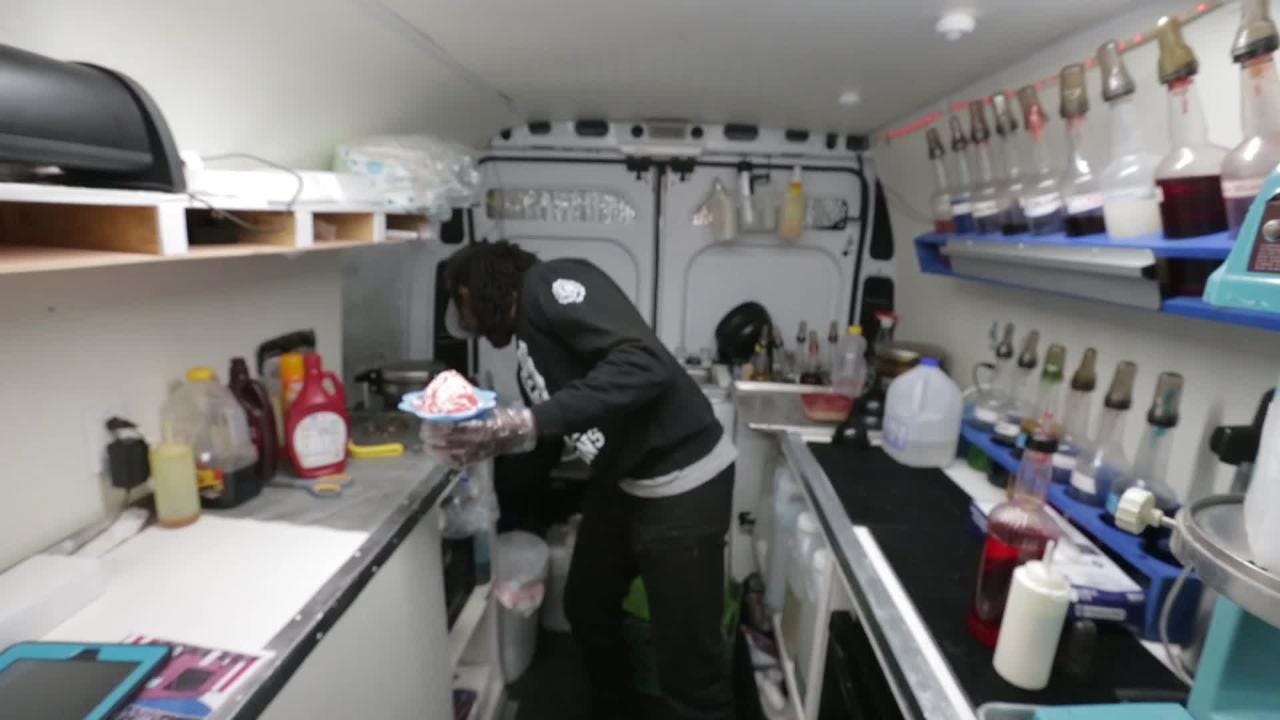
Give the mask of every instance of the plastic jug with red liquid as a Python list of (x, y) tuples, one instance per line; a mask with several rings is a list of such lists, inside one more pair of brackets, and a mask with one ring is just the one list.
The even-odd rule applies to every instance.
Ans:
[(245, 359), (237, 357), (232, 359), (229, 371), (228, 388), (245, 411), (254, 445), (258, 452), (257, 474), (264, 483), (270, 481), (277, 471), (279, 462), (279, 443), (270, 395), (262, 382), (251, 379)]
[(302, 478), (317, 478), (342, 472), (345, 468), (349, 430), (349, 421), (343, 384), (335, 373), (323, 369), (321, 357), (313, 353), (305, 356), (305, 376), (301, 390), (288, 409), (286, 419), (286, 450), (295, 475)]

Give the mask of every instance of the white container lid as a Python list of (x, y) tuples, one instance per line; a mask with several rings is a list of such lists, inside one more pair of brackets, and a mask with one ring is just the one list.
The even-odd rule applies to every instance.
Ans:
[(1064, 576), (1043, 561), (1032, 560), (1015, 569), (1015, 579), (1025, 584), (1032, 590), (1038, 594), (1065, 601), (1069, 601), (1071, 588)]

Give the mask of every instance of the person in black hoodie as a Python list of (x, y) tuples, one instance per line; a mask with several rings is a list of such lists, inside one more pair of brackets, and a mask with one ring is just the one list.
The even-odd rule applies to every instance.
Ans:
[(519, 385), (529, 407), (499, 407), (482, 419), (451, 425), (427, 425), (424, 438), (430, 451), (456, 467), (496, 455), (530, 451), (540, 438), (560, 437), (592, 467), (565, 595), (565, 608), (591, 682), (592, 717), (611, 720), (627, 717), (635, 706), (628, 650), (622, 635), (622, 602), (635, 576), (642, 578), (648, 600), (660, 685), (671, 717), (720, 720), (734, 717), (728, 658), (721, 627), (725, 584), (724, 540), (730, 523), (735, 452), (703, 393), (660, 341), (619, 287), (599, 268), (580, 258), (541, 261), (513, 244), (503, 241), (469, 245), (451, 257), (444, 275), (451, 301), (446, 321), (452, 333), (483, 336), (498, 348), (516, 342)]

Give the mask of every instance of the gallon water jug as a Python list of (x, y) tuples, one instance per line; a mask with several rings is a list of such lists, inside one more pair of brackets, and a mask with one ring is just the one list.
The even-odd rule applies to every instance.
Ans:
[(187, 372), (186, 381), (172, 392), (162, 411), (162, 434), (165, 442), (182, 444), (192, 448), (195, 456), (197, 482), (202, 502), (206, 507), (225, 508), (234, 507), (257, 495), (263, 484), (257, 468), (258, 454), (253, 442), (245, 412), (229, 389), (220, 384), (212, 370), (206, 367), (196, 367)]
[(937, 358), (924, 358), (917, 367), (894, 379), (887, 391), (884, 424), (884, 448), (889, 455), (902, 464), (917, 467), (943, 467), (956, 457), (962, 413), (961, 392), (955, 383), (941, 370)]

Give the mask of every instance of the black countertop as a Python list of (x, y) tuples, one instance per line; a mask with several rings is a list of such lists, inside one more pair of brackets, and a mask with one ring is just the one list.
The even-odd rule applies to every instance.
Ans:
[(853, 523), (869, 529), (973, 706), (994, 701), (1052, 705), (1103, 703), (1137, 700), (1170, 700), (1170, 696), (1186, 692), (1186, 687), (1125, 628), (1101, 623), (1088, 674), (1080, 678), (1055, 669), (1047, 689), (1031, 692), (1007, 684), (992, 668), (992, 651), (969, 635), (964, 618), (975, 586), (982, 541), (971, 531), (968, 516), (970, 497), (939, 470), (910, 468), (900, 465), (878, 449), (862, 450), (814, 443), (809, 446)]

